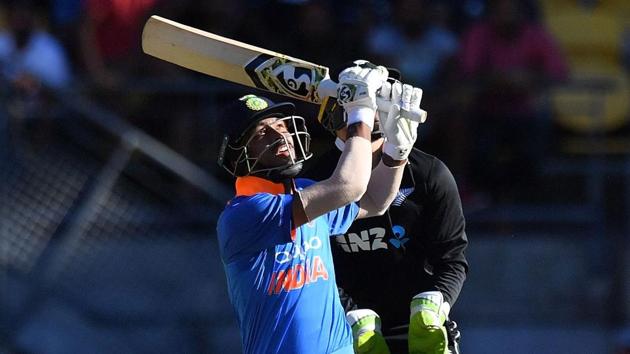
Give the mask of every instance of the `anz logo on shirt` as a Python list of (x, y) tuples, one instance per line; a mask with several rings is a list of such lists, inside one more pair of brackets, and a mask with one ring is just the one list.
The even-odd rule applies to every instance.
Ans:
[[(281, 251), (275, 252), (275, 264), (292, 264), (289, 268), (276, 271), (272, 273), (267, 289), (268, 295), (278, 294), (300, 289), (306, 285), (322, 280), (329, 280), (328, 272), (325, 264), (318, 254), (312, 257), (307, 257), (308, 250), (316, 250), (322, 248), (322, 242), (320, 238), (316, 236), (306, 241), (301, 244), (295, 243)], [(297, 260), (298, 263), (292, 262)]]
[(405, 242), (409, 241), (409, 237), (405, 237), (406, 233), (405, 228), (399, 225), (394, 225), (392, 229), (394, 237), (389, 240), (390, 244), (391, 244), (396, 248), (404, 248)]
[[(388, 245), (384, 240), (386, 233), (386, 229), (379, 227), (375, 227), (368, 230), (362, 230), (359, 234), (355, 233), (349, 233), (345, 235), (340, 235), (335, 238), (336, 243), (347, 253), (355, 253), (363, 251), (372, 251), (380, 249), (389, 249)], [(393, 237), (388, 240), (389, 244), (396, 248), (404, 248), (405, 243), (409, 240), (403, 227), (399, 225), (396, 225), (392, 227)]]
[(362, 230), (359, 234), (351, 232), (345, 235), (336, 236), (335, 240), (345, 252), (351, 253), (363, 251), (368, 251), (380, 249), (388, 249), (387, 245), (383, 240), (386, 234), (386, 230), (381, 227), (375, 227), (368, 230)]

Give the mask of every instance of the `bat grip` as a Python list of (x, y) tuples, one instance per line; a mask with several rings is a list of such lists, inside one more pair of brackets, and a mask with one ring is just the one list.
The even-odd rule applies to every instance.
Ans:
[[(326, 78), (319, 83), (318, 90), (317, 88), (319, 97), (337, 97), (337, 83), (330, 79), (331, 78)], [(427, 116), (427, 112), (421, 109), (417, 108), (410, 111), (401, 110), (401, 116), (406, 118), (423, 124)], [(376, 101), (379, 111), (389, 112), (391, 105), (391, 101), (380, 98), (377, 97)]]

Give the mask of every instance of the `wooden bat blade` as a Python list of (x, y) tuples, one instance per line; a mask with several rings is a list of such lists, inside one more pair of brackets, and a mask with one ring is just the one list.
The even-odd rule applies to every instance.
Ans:
[(322, 102), (318, 89), (321, 82), (328, 78), (328, 68), (312, 63), (207, 32), (157, 16), (152, 16), (145, 25), (142, 36), (142, 48), (145, 53), (163, 60), (215, 77), (240, 84), (315, 103)]
[[(178, 23), (159, 16), (152, 16), (145, 24), (142, 36), (142, 48), (145, 53), (177, 65), (218, 78), (282, 95), (314, 103), (321, 104), (324, 98), (336, 96), (337, 84), (328, 77), (328, 68), (306, 61), (234, 40)], [(427, 113), (420, 109), (402, 113), (405, 117), (423, 123)], [(380, 110), (388, 112), (391, 105), (390, 101), (376, 98)]]

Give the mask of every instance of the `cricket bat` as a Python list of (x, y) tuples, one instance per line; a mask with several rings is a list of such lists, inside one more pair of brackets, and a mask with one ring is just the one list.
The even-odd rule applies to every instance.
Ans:
[[(155, 15), (149, 18), (144, 27), (142, 35), (142, 48), (145, 53), (168, 62), (214, 77), (320, 105), (329, 97), (336, 97), (337, 84), (329, 78), (329, 68), (320, 65), (207, 32)], [(406, 112), (407, 118), (422, 122), (426, 117), (426, 112), (422, 110)], [(389, 111), (390, 102), (383, 100), (376, 100), (380, 110)]]

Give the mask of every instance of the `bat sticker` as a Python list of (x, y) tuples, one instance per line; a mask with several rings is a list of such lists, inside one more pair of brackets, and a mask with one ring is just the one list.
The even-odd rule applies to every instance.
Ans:
[(260, 54), (246, 65), (244, 69), (254, 83), (256, 87), (283, 95), (312, 102), (319, 102), (320, 98), (317, 93), (317, 88), (321, 82), (327, 75), (327, 69), (323, 67), (319, 67), (309, 66), (302, 63), (292, 61), (286, 58), (272, 56), (267, 54)]

